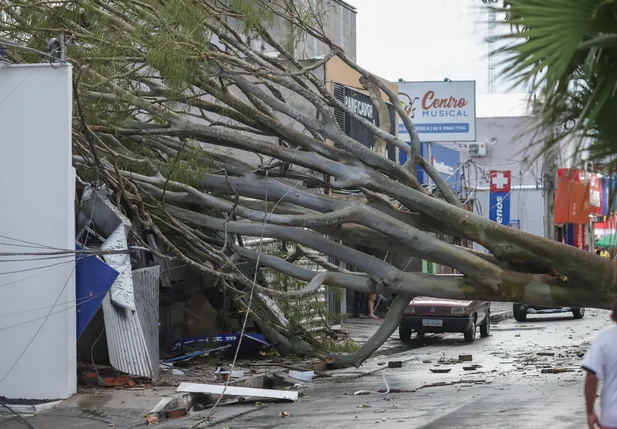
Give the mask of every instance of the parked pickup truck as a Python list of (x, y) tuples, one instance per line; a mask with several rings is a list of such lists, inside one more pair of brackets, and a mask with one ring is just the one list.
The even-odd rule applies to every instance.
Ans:
[(473, 342), (476, 337), (476, 330), (479, 325), (481, 337), (488, 337), (490, 333), (490, 302), (484, 301), (472, 301), (452, 300), (423, 297), (416, 297), (410, 303), (403, 315), (399, 327), (399, 336), (402, 342), (410, 341), (412, 332), (416, 332), (419, 337), (427, 333), (444, 333), (449, 332), (464, 333), (465, 342)]

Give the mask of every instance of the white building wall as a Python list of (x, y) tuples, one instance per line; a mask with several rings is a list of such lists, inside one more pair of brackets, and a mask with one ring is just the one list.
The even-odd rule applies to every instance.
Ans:
[[(47, 64), (5, 66), (0, 65), (0, 252), (47, 252), (59, 249), (75, 249), (74, 201), (75, 189), (75, 175), (71, 158), (71, 66), (65, 65), (54, 68)], [(39, 257), (25, 256), (0, 256), (0, 365), (0, 396), (11, 398), (40, 399), (57, 399), (70, 397), (76, 390), (76, 330), (74, 256)]]

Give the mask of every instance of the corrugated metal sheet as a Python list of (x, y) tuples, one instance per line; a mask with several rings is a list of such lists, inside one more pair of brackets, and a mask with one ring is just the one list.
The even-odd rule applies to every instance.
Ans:
[(139, 318), (139, 313), (116, 305), (111, 302), (109, 293), (103, 301), (103, 310), (110, 362), (113, 367), (118, 370), (129, 374), (133, 376), (138, 376), (150, 378), (154, 377), (144, 335)]
[(159, 368), (159, 270), (158, 265), (146, 268), (140, 269), (133, 271), (133, 277), (136, 308), (144, 337), (152, 374), (152, 378), (158, 378)]

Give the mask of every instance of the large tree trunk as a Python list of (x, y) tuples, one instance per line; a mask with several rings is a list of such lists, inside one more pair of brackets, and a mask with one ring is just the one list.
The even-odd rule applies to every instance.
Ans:
[[(219, 279), (217, 285), (241, 307), (248, 308), (253, 292), (279, 297), (302, 297), (315, 293), (322, 284), (363, 292), (399, 294), (378, 333), (355, 354), (339, 357), (320, 351), (312, 341), (291, 341), (288, 329), (269, 325), (263, 314), (249, 313), (284, 350), (360, 365), (393, 331), (410, 298), (421, 295), (607, 308), (617, 292), (615, 263), (566, 245), (500, 225), (464, 210), (461, 201), (430, 163), (419, 156), (419, 136), (394, 93), (383, 81), (357, 65), (325, 36), (317, 18), (297, 3), (256, 0), (235, 2), (230, 6), (207, 0), (171, 3), (119, 1), (112, 4), (79, 0), (69, 4), (38, 2), (5, 6), (2, 38), (9, 39), (7, 59), (17, 62), (26, 60), (60, 30), (76, 38), (68, 53), (75, 67), (74, 163), (81, 179), (103, 182), (113, 191), (119, 208), (164, 244), (167, 255)], [(356, 114), (332, 95), (315, 72), (335, 55), (357, 72), (380, 112), (380, 128)], [(346, 263), (357, 272), (342, 272), (324, 260), (318, 264), (328, 271), (309, 271), (297, 263), (308, 255), (289, 261), (242, 247), (242, 239), (268, 237), (308, 248), (313, 262), (317, 253)], [(283, 22), (331, 47), (325, 59), (300, 62), (270, 34), (270, 29)], [(248, 260), (308, 283), (303, 291), (285, 292), (258, 285), (235, 265)], [(380, 250), (423, 259), (457, 269), (462, 275), (446, 276), (412, 273), (371, 255)], [(339, 127), (332, 107), (341, 108), (373, 134), (377, 144), (374, 152), (345, 134)], [(383, 93), (412, 137), (411, 146), (389, 133), (390, 122)], [(491, 256), (439, 241), (429, 233), (445, 234), (480, 244), (492, 252)], [(428, 194), (415, 177), (416, 164), (423, 168), (439, 188), (439, 198)], [(403, 167), (383, 156), (387, 143), (407, 153), (409, 161)], [(317, 188), (341, 190), (361, 189), (364, 196), (351, 200), (320, 192)], [(253, 49), (250, 38), (262, 40), (278, 57)]]

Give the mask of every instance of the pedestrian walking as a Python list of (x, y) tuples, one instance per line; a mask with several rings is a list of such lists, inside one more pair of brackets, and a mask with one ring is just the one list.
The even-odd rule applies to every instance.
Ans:
[[(584, 359), (582, 366), (586, 373), (584, 389), (587, 413), (587, 418), (589, 429), (617, 429), (617, 325), (601, 332), (593, 342), (590, 349)], [(600, 406), (601, 410), (601, 419), (595, 412), (595, 402), (600, 379), (603, 381)], [(617, 323), (617, 299), (613, 304), (611, 317), (612, 321)]]

